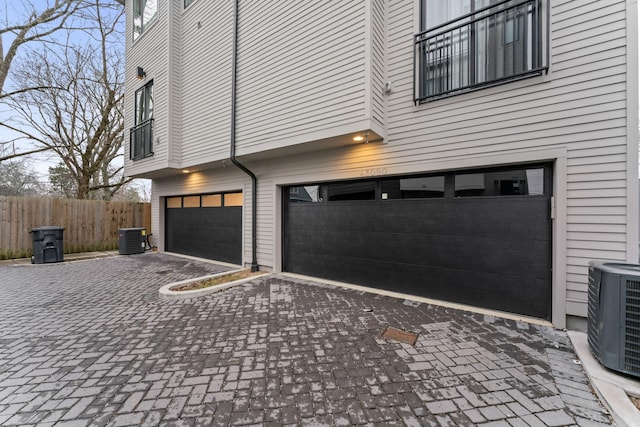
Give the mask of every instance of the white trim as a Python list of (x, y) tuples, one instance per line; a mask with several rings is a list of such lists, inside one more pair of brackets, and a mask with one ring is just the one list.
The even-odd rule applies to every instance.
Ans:
[[(420, 19), (421, 15), (421, 2), (424, 0), (415, 0), (413, 4), (413, 30), (412, 39), (414, 38), (413, 36), (421, 31)], [(415, 55), (415, 52), (413, 52), (412, 55)]]
[(638, 169), (639, 165), (638, 140), (638, 98), (639, 94), (638, 71), (638, 9), (637, 0), (628, 0), (626, 14), (627, 40), (626, 46), (627, 62), (627, 102), (626, 106), (627, 118), (627, 236), (627, 262), (638, 263), (639, 222), (640, 218)]
[(554, 166), (553, 186), (554, 206), (554, 217), (552, 220), (552, 322), (556, 328), (566, 328), (567, 304), (567, 285), (566, 281), (567, 259), (567, 156), (566, 148), (556, 156), (556, 160)]
[[(166, 91), (167, 101), (167, 123), (166, 130), (167, 160), (168, 164), (172, 162), (176, 162), (174, 145), (178, 142), (173, 140), (174, 117), (180, 115), (175, 113), (179, 107), (178, 103), (173, 103), (173, 95), (174, 73), (175, 62), (173, 59), (174, 50), (175, 48), (174, 37), (177, 37), (174, 25), (173, 2), (169, 0), (166, 4), (167, 10), (167, 70), (168, 70)], [(153, 135), (154, 140), (158, 139), (157, 135)]]
[(273, 212), (274, 223), (272, 228), (273, 232), (274, 249), (273, 258), (273, 263), (272, 270), (276, 273), (282, 272), (283, 268), (282, 266), (283, 262), (282, 252), (283, 218), (282, 208), (284, 203), (282, 186), (276, 185), (274, 183), (273, 188), (274, 200), (275, 200)]
[[(421, 5), (423, 0), (415, 0), (413, 3), (413, 28), (411, 44), (412, 48), (412, 74), (413, 72), (412, 81), (412, 90), (411, 99), (415, 100), (419, 91), (418, 88), (419, 84), (417, 78), (420, 72), (420, 66), (419, 62), (416, 58), (417, 53), (415, 43), (415, 35), (421, 31)], [(422, 104), (418, 103), (413, 105), (416, 110)]]
[[(151, 199), (156, 201), (156, 206), (158, 218), (158, 236), (156, 240), (156, 244), (158, 252), (165, 252), (166, 218), (166, 196), (156, 196)], [(152, 201), (152, 213), (153, 215), (154, 204)], [(153, 230), (153, 224), (152, 227)]]
[[(383, 50), (384, 60), (383, 64), (384, 82), (390, 82), (392, 89), (388, 94), (385, 90), (382, 95), (383, 105), (383, 127), (384, 133), (383, 138), (387, 144), (389, 134), (388, 129), (389, 125), (388, 114), (388, 107), (390, 96), (393, 92), (394, 81), (389, 80), (389, 71), (388, 73), (389, 62), (388, 47), (386, 42), (388, 38), (388, 2), (383, 0), (383, 6), (384, 10), (382, 19), (383, 23), (383, 31), (384, 37)], [(383, 91), (383, 88), (379, 89)]]
[(241, 248), (242, 252), (241, 261), (241, 265), (244, 266), (247, 264), (251, 265), (252, 253), (252, 247), (250, 244), (248, 249), (249, 251), (248, 262), (244, 260), (247, 258), (245, 250), (245, 235), (247, 228), (248, 224), (252, 225), (250, 216), (252, 215), (253, 209), (246, 209), (247, 203), (246, 201), (247, 197), (247, 189), (248, 185), (245, 181), (242, 185), (243, 202), (242, 211), (242, 220), (241, 243)]
[(373, 65), (372, 50), (373, 25), (372, 20), (372, 9), (371, 0), (365, 0), (364, 5), (364, 85), (364, 109), (363, 114), (366, 119), (372, 119), (372, 105), (373, 101), (372, 92), (372, 69)]
[(551, 0), (542, 0), (543, 9), (542, 24), (543, 31), (542, 38), (542, 44), (543, 54), (542, 60), (547, 67), (547, 72), (542, 74), (542, 81), (547, 82), (552, 80), (552, 64), (553, 62), (551, 52), (552, 54), (552, 43), (553, 39), (551, 35), (552, 34), (551, 21)]

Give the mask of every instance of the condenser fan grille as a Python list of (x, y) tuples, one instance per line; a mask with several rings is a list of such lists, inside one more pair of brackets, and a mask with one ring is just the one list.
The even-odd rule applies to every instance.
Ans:
[(626, 284), (625, 301), (625, 354), (624, 358), (625, 362), (625, 369), (630, 372), (640, 373), (640, 281), (627, 280)]

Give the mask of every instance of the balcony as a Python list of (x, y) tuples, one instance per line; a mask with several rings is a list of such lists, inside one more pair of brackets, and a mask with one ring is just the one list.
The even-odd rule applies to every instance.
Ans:
[(414, 78), (414, 102), (419, 103), (426, 102), (483, 87), (541, 74), (547, 69), (546, 50), (543, 43), (547, 38), (542, 22), (547, 22), (546, 10), (542, 5), (542, 0), (531, 0), (523, 1), (505, 0), (490, 6), (482, 8), (421, 32), (415, 35)]
[(153, 119), (149, 119), (130, 129), (130, 160), (139, 160), (153, 155)]

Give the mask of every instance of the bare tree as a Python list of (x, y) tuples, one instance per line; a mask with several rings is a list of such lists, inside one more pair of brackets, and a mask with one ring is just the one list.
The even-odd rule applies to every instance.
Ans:
[[(5, 85), (12, 64), (19, 50), (27, 44), (38, 41), (42, 41), (57, 31), (65, 27), (69, 18), (82, 6), (83, 0), (55, 0), (52, 4), (48, 1), (45, 8), (38, 9), (35, 2), (11, 2), (22, 6), (27, 15), (16, 21), (10, 19), (8, 12), (5, 8), (5, 18), (0, 29), (0, 97), (11, 96), (15, 91), (5, 93)], [(33, 88), (27, 88), (23, 86), (18, 91), (28, 90)], [(6, 5), (6, 9), (10, 6), (8, 1)]]
[(74, 45), (68, 40), (64, 48), (51, 48), (46, 46), (26, 59), (15, 64), (13, 72), (19, 88), (39, 87), (39, 90), (19, 90), (6, 102), (19, 116), (10, 124), (2, 124), (7, 128), (33, 143), (36, 149), (49, 150), (65, 165), (74, 181), (76, 190), (75, 197), (83, 199), (92, 198), (108, 199), (127, 181), (122, 174), (123, 165), (116, 166), (115, 160), (123, 155), (122, 147), (124, 136), (123, 98), (124, 94), (124, 63), (121, 32), (123, 11), (120, 6), (109, 9), (98, 0), (93, 0), (91, 8), (85, 7), (83, 14), (91, 14), (97, 26), (86, 44), (82, 46)]
[[(16, 60), (29, 54), (32, 47), (45, 45), (51, 48), (60, 42), (56, 35), (61, 31), (81, 31), (90, 32), (94, 27), (92, 19), (93, 0), (47, 0), (46, 2), (38, 0), (20, 0), (22, 1), (5, 2), (4, 16), (0, 18), (0, 101), (26, 91), (46, 89), (40, 81), (38, 85), (28, 86), (23, 84), (12, 85), (13, 78), (12, 67)], [(46, 147), (26, 148), (20, 143), (27, 139), (22, 133), (10, 139), (0, 140), (0, 162), (14, 158), (26, 156), (50, 150)], [(104, 4), (123, 8), (125, 0), (104, 0)], [(0, 119), (0, 125), (6, 124)], [(89, 13), (84, 12), (88, 9)]]
[(44, 186), (38, 180), (35, 175), (34, 171), (29, 169), (25, 164), (24, 159), (18, 159), (13, 161), (0, 163), (0, 196), (36, 196), (44, 194)]

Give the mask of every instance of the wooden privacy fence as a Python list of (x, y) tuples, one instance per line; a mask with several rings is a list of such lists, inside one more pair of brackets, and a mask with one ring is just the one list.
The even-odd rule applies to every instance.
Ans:
[(65, 253), (110, 250), (118, 248), (118, 232), (119, 228), (143, 227), (151, 234), (151, 205), (147, 203), (63, 199), (59, 198), (35, 198), (0, 196), (0, 259), (31, 257), (32, 253), (32, 238), (30, 232), (33, 228), (44, 226), (55, 226), (64, 227), (63, 244)]

